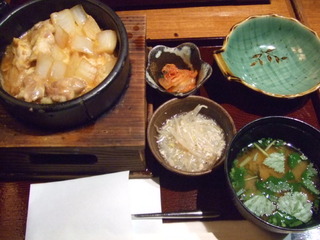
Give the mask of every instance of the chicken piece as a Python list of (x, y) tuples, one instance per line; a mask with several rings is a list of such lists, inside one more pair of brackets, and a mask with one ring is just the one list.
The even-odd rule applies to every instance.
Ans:
[[(24, 77), (14, 65), (10, 70), (11, 71), (4, 72), (1, 74), (0, 72), (0, 84), (3, 89), (13, 96), (15, 96), (18, 94), (19, 94), (22, 84), (23, 86), (23, 81)], [(12, 79), (16, 79), (16, 81), (12, 82), (7, 81), (3, 80), (6, 78)]]
[(23, 79), (23, 83), (21, 88), (17, 96), (16, 97), (20, 99), (22, 99), (27, 102), (35, 102), (40, 99), (43, 98), (45, 91), (45, 89), (42, 80), (41, 80), (34, 75), (30, 75), (32, 76), (27, 76), (27, 77)]
[(46, 90), (47, 96), (53, 100), (55, 102), (62, 102), (73, 99), (74, 98), (78, 96), (86, 89), (87, 85), (86, 81), (76, 78), (65, 78), (60, 80), (59, 80), (46, 85)]
[(12, 63), (19, 71), (23, 71), (25, 69), (29, 68), (31, 63), (30, 61), (30, 57), (32, 53), (32, 51), (30, 43), (25, 39), (14, 38), (13, 40), (13, 44), (11, 57)]
[(159, 79), (159, 84), (163, 87), (169, 92), (182, 93), (188, 92), (192, 90), (196, 87), (196, 78), (198, 74), (199, 73), (195, 70), (180, 69), (175, 66), (175, 64), (167, 64), (162, 68), (162, 72), (164, 77)]
[(53, 25), (47, 20), (46, 21), (40, 22), (35, 25), (32, 29), (32, 30), (28, 32), (26, 37), (28, 38), (31, 44), (32, 48), (32, 54), (30, 57), (30, 61), (37, 59), (37, 56), (42, 53), (43, 54), (50, 54), (52, 48), (55, 44), (55, 39), (54, 34), (53, 34), (55, 30)]
[(54, 43), (53, 26), (47, 21), (37, 23), (30, 31), (29, 31), (19, 38), (13, 38), (13, 44), (9, 46), (2, 62), (1, 68), (4, 79), (7, 79), (2, 84), (5, 90), (12, 95), (29, 102), (34, 102), (39, 101), (40, 98), (44, 97), (45, 88), (44, 87), (44, 80), (33, 74), (37, 58), (37, 54), (45, 52), (49, 54)]

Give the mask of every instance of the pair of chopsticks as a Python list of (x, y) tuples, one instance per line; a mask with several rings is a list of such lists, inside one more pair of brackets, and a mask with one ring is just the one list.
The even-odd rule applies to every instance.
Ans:
[(132, 214), (132, 219), (138, 220), (139, 219), (183, 219), (187, 220), (192, 219), (212, 219), (217, 218), (221, 215), (217, 212), (209, 211), (202, 211), (198, 210), (200, 211), (190, 211), (178, 212), (158, 213), (148, 213), (136, 214)]

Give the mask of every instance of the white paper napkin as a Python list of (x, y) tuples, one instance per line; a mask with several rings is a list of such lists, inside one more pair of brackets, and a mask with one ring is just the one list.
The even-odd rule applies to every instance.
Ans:
[[(158, 179), (132, 179), (129, 181), (130, 195), (131, 214), (140, 213), (144, 213), (161, 212), (161, 204), (160, 187)], [(156, 233), (160, 231), (162, 226), (162, 219), (145, 220), (147, 219), (140, 219), (138, 220), (133, 220), (132, 222), (133, 230), (135, 235), (144, 234), (152, 234)]]
[(26, 240), (121, 240), (142, 240), (146, 239), (161, 240), (173, 239), (178, 240), (216, 240), (213, 233), (207, 232), (205, 228), (195, 229), (186, 224), (181, 223), (163, 224), (161, 220), (131, 220), (131, 214), (138, 213), (161, 212), (161, 203), (160, 188), (157, 179), (135, 179), (129, 180), (129, 171), (122, 172), (90, 177), (49, 183), (32, 184), (30, 190), (29, 204), (27, 221), (26, 236)]
[(118, 173), (57, 182), (38, 184), (31, 184), (26, 232), (26, 240), (91, 240), (113, 240), (120, 239), (122, 240), (131, 239), (132, 233), (129, 198), (128, 171)]

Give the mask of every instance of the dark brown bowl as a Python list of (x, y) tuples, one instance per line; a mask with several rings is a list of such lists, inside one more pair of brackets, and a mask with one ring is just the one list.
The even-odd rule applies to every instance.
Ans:
[(274, 225), (258, 217), (249, 210), (239, 199), (236, 192), (233, 188), (229, 174), (234, 160), (241, 149), (262, 138), (266, 138), (281, 139), (291, 144), (296, 148), (300, 149), (314, 164), (318, 170), (320, 166), (320, 153), (319, 149), (320, 143), (320, 131), (312, 126), (300, 120), (292, 118), (280, 116), (270, 116), (268, 117), (260, 118), (248, 124), (238, 131), (231, 143), (230, 146), (225, 163), (225, 172), (231, 196), (239, 212), (247, 219), (251, 221), (258, 226), (266, 230), (279, 233), (294, 233), (306, 231), (320, 226), (320, 219), (318, 218), (310, 223), (304, 224), (300, 226), (291, 228), (287, 227), (282, 227)]
[[(147, 138), (149, 146), (153, 154), (158, 161), (163, 166), (168, 170), (178, 174), (190, 176), (195, 176), (207, 174), (219, 166), (224, 162), (226, 153), (229, 145), (233, 137), (236, 132), (236, 129), (233, 120), (229, 114), (222, 106), (215, 102), (210, 99), (204, 97), (198, 96), (190, 96), (183, 98), (175, 98), (168, 101), (163, 104), (155, 111), (150, 120), (148, 125), (147, 132)], [(166, 122), (166, 120), (179, 113), (188, 112), (194, 109), (198, 104), (206, 105), (209, 108), (202, 108), (200, 113), (210, 118), (215, 120), (218, 125), (222, 128), (225, 134), (226, 146), (221, 156), (212, 168), (204, 171), (193, 172), (183, 171), (173, 167), (168, 164), (160, 154), (157, 142), (157, 138), (158, 134), (157, 130)]]
[(18, 37), (28, 30), (36, 23), (43, 20), (48, 19), (51, 13), (71, 7), (78, 4), (82, 4), (86, 12), (94, 18), (102, 29), (112, 29), (116, 31), (118, 40), (117, 50), (117, 55), (118, 59), (113, 69), (107, 77), (97, 87), (85, 94), (77, 98), (62, 103), (44, 104), (29, 103), (15, 98), (7, 93), (0, 87), (0, 100), (9, 113), (18, 119), (33, 126), (51, 130), (56, 129), (62, 129), (74, 127), (87, 123), (94, 120), (109, 109), (116, 104), (117, 101), (124, 91), (127, 85), (130, 69), (130, 65), (128, 55), (128, 39), (126, 30), (121, 20), (111, 8), (97, 0), (33, 0), (15, 9), (9, 11), (0, 21), (0, 56), (1, 58), (6, 48), (12, 41), (13, 37)]

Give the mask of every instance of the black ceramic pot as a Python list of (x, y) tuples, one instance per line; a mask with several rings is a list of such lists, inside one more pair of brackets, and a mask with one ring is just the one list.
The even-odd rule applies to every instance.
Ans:
[(270, 224), (249, 211), (239, 199), (231, 183), (231, 180), (229, 174), (234, 160), (241, 149), (262, 138), (266, 138), (281, 139), (291, 144), (296, 148), (300, 149), (314, 164), (317, 169), (320, 169), (320, 152), (319, 148), (320, 144), (320, 131), (312, 126), (300, 120), (292, 118), (279, 116), (270, 116), (268, 117), (260, 118), (244, 126), (236, 135), (232, 141), (229, 149), (225, 163), (225, 173), (227, 177), (227, 181), (230, 192), (236, 207), (243, 216), (257, 225), (269, 231), (280, 233), (290, 233), (301, 232), (320, 226), (320, 219), (316, 219), (311, 223), (302, 225), (298, 227), (292, 228), (281, 227)]
[(29, 29), (38, 22), (49, 18), (50, 14), (73, 6), (81, 3), (86, 12), (94, 18), (102, 29), (112, 29), (116, 31), (118, 39), (117, 53), (118, 59), (113, 69), (107, 77), (95, 88), (89, 92), (75, 99), (61, 103), (49, 104), (41, 104), (29, 103), (15, 98), (8, 94), (0, 87), (0, 100), (5, 107), (14, 117), (34, 126), (51, 130), (75, 127), (94, 120), (114, 105), (125, 90), (128, 83), (130, 68), (128, 53), (128, 39), (126, 30), (121, 20), (112, 9), (99, 1), (95, 0), (34, 0), (9, 11), (5, 8), (6, 13), (2, 9), (2, 17), (0, 21), (0, 56), (1, 58), (6, 48), (12, 41), (13, 37), (18, 37)]

